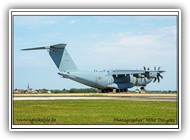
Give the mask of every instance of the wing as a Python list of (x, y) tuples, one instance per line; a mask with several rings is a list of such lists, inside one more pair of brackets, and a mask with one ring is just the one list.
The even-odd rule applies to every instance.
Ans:
[(158, 70), (114, 70), (110, 72), (110, 74), (116, 77), (123, 76), (132, 75), (137, 78), (146, 78), (144, 77), (150, 78), (154, 78), (159, 79), (159, 77), (164, 78), (159, 74), (164, 72), (166, 71)]
[(135, 75), (133, 76), (138, 75), (143, 75), (148, 71), (144, 70), (114, 70), (109, 74), (112, 74), (113, 76), (117, 76), (121, 75), (119, 76), (126, 75), (124, 76), (129, 75)]

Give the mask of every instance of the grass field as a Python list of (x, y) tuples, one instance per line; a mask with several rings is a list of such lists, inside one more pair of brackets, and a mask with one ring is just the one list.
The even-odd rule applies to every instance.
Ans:
[(35, 100), (30, 101), (13, 101), (13, 124), (177, 124), (177, 102), (170, 102), (164, 101), (160, 102), (156, 101), (138, 101), (116, 100), (45, 100), (41, 101)]

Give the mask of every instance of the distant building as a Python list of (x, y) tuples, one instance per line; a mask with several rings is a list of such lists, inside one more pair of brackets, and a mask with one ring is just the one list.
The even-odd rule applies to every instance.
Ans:
[(32, 93), (32, 87), (31, 89), (28, 82), (27, 91), (26, 93)]
[(27, 91), (23, 89), (16, 89), (12, 92), (17, 93), (25, 93)]

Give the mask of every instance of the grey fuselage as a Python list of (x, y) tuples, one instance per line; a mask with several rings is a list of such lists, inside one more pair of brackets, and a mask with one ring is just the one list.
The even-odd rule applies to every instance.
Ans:
[(75, 81), (86, 85), (92, 87), (100, 89), (126, 89), (131, 88), (135, 86), (145, 86), (152, 81), (152, 78), (137, 78), (130, 74), (122, 75), (112, 75), (112, 71), (80, 71), (79, 70), (75, 71), (63, 72), (57, 73), (63, 76), (64, 78), (68, 78)]

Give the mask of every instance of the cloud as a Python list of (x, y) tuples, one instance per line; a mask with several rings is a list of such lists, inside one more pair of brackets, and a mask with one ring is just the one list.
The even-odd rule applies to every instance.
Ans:
[[(93, 60), (93, 64), (96, 65), (100, 65), (100, 62), (102, 67), (111, 67), (109, 66), (123, 68), (127, 66), (127, 68), (132, 67), (136, 66), (151, 65), (152, 67), (156, 65), (163, 64), (167, 62), (172, 59), (176, 59), (176, 43), (175, 28), (173, 27), (165, 27), (157, 30), (156, 33), (147, 33), (141, 34), (143, 33), (121, 32), (119, 33), (113, 37), (108, 41), (102, 40), (104, 41), (95, 42), (89, 50), (88, 53)], [(87, 59), (84, 63), (89, 63)]]
[(174, 37), (176, 38), (177, 32), (177, 27), (175, 26), (168, 26), (166, 27), (160, 28), (158, 32), (161, 34), (161, 32), (163, 36), (167, 36)]
[(119, 44), (128, 46), (132, 46), (133, 48), (133, 46), (137, 47), (141, 46), (140, 47), (142, 46), (145, 47), (153, 45), (156, 41), (157, 39), (158, 41), (159, 36), (155, 35), (145, 34), (130, 34), (132, 35), (127, 35), (119, 36), (121, 37), (117, 40), (119, 40)]

